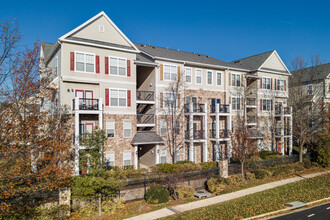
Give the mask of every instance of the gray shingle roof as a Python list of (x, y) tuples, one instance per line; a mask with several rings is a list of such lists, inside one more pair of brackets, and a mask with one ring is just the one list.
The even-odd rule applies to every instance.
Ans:
[(164, 140), (157, 134), (156, 135), (155, 131), (137, 131), (137, 132), (133, 138), (131, 142), (132, 145), (151, 144), (164, 144)]
[(240, 66), (233, 63), (228, 63), (209, 56), (200, 54), (182, 51), (170, 49), (159, 47), (146, 45), (144, 44), (134, 43), (137, 48), (142, 51), (154, 57), (158, 57), (176, 60), (182, 61), (186, 61), (205, 64), (215, 65), (232, 68), (236, 68), (243, 69)]
[(53, 49), (54, 45), (54, 44), (49, 43), (45, 42), (41, 42), (41, 44), (43, 48), (44, 57), (47, 58), (52, 49)]
[(246, 68), (251, 70), (251, 71), (259, 69), (261, 66), (266, 60), (274, 51), (274, 50), (271, 51), (259, 54), (245, 58), (230, 62), (237, 65), (241, 67), (242, 68)]
[(66, 39), (77, 41), (96, 44), (107, 46), (115, 47), (124, 49), (128, 49), (135, 50), (134, 48), (130, 46), (122, 45), (106, 42), (94, 40), (83, 38), (73, 37), (69, 37)]
[(153, 59), (149, 57), (148, 57), (145, 55), (140, 53), (138, 54), (137, 55), (136, 60), (139, 61), (149, 63), (155, 64)]
[(306, 68), (300, 70), (294, 71), (292, 71), (292, 75), (295, 77), (301, 77), (300, 81), (303, 82), (310, 82), (319, 80), (324, 79), (330, 74), (330, 63), (328, 63), (326, 64), (320, 65), (312, 67)]

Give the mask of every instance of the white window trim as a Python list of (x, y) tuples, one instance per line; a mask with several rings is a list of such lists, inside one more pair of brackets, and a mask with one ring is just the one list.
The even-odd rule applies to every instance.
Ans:
[[(163, 76), (164, 81), (177, 81), (178, 79), (178, 75), (179, 73), (177, 72), (178, 66), (176, 65), (168, 64), (164, 64), (163, 75)], [(165, 78), (165, 66), (170, 66), (170, 78), (169, 80)], [(172, 78), (171, 67), (175, 67), (176, 71), (176, 79), (174, 80)]]
[[(117, 160), (115, 160), (116, 156), (115, 152), (111, 151), (113, 152), (108, 152), (104, 153), (107, 155), (108, 154), (113, 154), (114, 156), (114, 162), (113, 160), (114, 164), (113, 167), (114, 165), (115, 167), (116, 163), (115, 161)], [(105, 162), (107, 163), (108, 162), (107, 159), (107, 157)]]
[[(109, 76), (123, 77), (127, 77), (127, 59), (123, 57), (112, 56), (108, 56), (109, 62), (108, 60)], [(111, 74), (111, 64), (110, 66), (111, 61), (110, 63), (111, 58), (116, 58), (117, 60), (117, 74)], [(125, 61), (125, 75), (119, 75), (119, 59), (124, 59)]]
[[(241, 97), (237, 96), (232, 96), (231, 98), (231, 102), (232, 110), (236, 111), (240, 111), (241, 109), (241, 103), (242, 105), (241, 101)], [(233, 99), (236, 99), (235, 104), (235, 108), (233, 108)], [(239, 104), (239, 109), (237, 109), (238, 104), (237, 103), (237, 99), (238, 99), (240, 103)]]
[[(96, 74), (96, 55), (93, 53), (78, 51), (74, 51), (74, 66), (75, 72), (83, 73), (92, 74)], [(93, 72), (79, 71), (78, 71), (76, 67), (77, 59), (76, 54), (79, 53), (85, 54), (84, 59), (85, 71), (86, 69), (86, 54), (91, 55), (95, 56), (94, 57), (94, 70)]]
[[(231, 80), (230, 84), (232, 87), (241, 87), (242, 85), (241, 74), (239, 73), (231, 73)], [(239, 76), (240, 85), (238, 86), (237, 86), (237, 82), (235, 79), (235, 85), (232, 85), (233, 75), (235, 75)]]
[[(307, 87), (307, 95), (313, 95), (313, 84), (308, 84)], [(309, 89), (311, 86), (311, 90)], [(311, 92), (312, 93), (309, 92), (310, 90)]]
[[(272, 106), (271, 101), (272, 103), (271, 99), (265, 98), (263, 98), (262, 101), (262, 112), (271, 112), (271, 104)], [(269, 100), (270, 102), (269, 101), (270, 106), (270, 110), (266, 110), (268, 109), (264, 110), (263, 108), (264, 104), (264, 100)], [(266, 107), (267, 109), (267, 104)]]
[[(206, 71), (207, 75), (206, 73), (207, 79), (207, 85), (208, 85), (213, 85), (213, 75), (214, 75), (212, 70), (208, 70)], [(211, 73), (211, 84), (209, 84), (208, 80), (209, 78), (208, 74)]]
[[(269, 77), (262, 77), (262, 89), (267, 90), (271, 90), (272, 88), (272, 79)], [(265, 79), (269, 79), (269, 89), (265, 88), (264, 89), (263, 80)], [(265, 85), (267, 86), (266, 82)]]
[[(175, 94), (175, 92), (171, 92), (165, 91), (167, 92), (163, 92), (163, 108), (166, 109), (164, 108), (169, 108), (169, 105), (168, 107), (165, 99), (165, 94)], [(176, 94), (176, 99), (175, 100), (176, 104), (176, 108), (178, 108), (178, 102), (177, 97), (178, 99), (178, 94)]]
[[(202, 75), (203, 77), (203, 73), (202, 69), (195, 69), (195, 84), (201, 85), (203, 81), (202, 82), (203, 78)], [(197, 71), (200, 71), (202, 73), (200, 75), (201, 81), (199, 84), (197, 81)]]
[[(222, 72), (217, 71), (216, 74), (216, 84), (217, 86), (221, 86), (222, 82), (221, 84), (222, 80)], [(220, 73), (220, 84), (218, 84), (218, 73)]]
[(106, 126), (106, 137), (111, 139), (116, 137), (116, 124), (115, 120), (108, 120), (106, 121), (106, 125), (107, 127), (107, 122), (113, 122), (114, 124), (114, 136), (112, 137), (108, 137), (107, 132), (107, 131), (108, 130)]
[[(276, 81), (276, 85), (275, 90), (278, 91), (284, 91), (284, 85), (284, 80), (282, 79), (275, 79)], [(278, 83), (281, 82), (283, 83), (282, 85), (283, 87), (281, 88), (281, 84)], [(277, 89), (278, 86), (280, 89)]]
[[(108, 88), (109, 90), (109, 107), (122, 108), (127, 108), (127, 93), (128, 89), (120, 88)], [(111, 89), (113, 90), (117, 89), (115, 90), (118, 90), (118, 106), (112, 106), (111, 103)], [(126, 99), (125, 106), (119, 106), (119, 90), (125, 90), (126, 92)]]
[[(167, 156), (168, 152), (167, 149), (161, 149), (160, 152), (160, 163), (162, 158), (162, 157), (166, 157), (165, 158), (166, 160), (165, 159), (165, 163), (167, 163)], [(165, 156), (163, 156), (162, 156), (162, 152), (164, 152), (165, 150), (166, 154)]]
[[(185, 68), (185, 82), (188, 84), (192, 84), (192, 68)], [(190, 71), (190, 82), (187, 82), (186, 79), (187, 69), (191, 70)]]
[(132, 164), (132, 152), (131, 151), (124, 151), (123, 154), (123, 168), (125, 165), (124, 166), (125, 157), (125, 153), (128, 153), (129, 152), (130, 156), (130, 164), (126, 166), (131, 166)]
[[(160, 130), (159, 129), (160, 133), (160, 136), (164, 137), (167, 136), (167, 131), (168, 133), (167, 128), (167, 121), (165, 120), (160, 120), (159, 128)], [(162, 134), (161, 130), (162, 132), (162, 123), (165, 122), (166, 133), (164, 134)]]
[[(123, 120), (123, 138), (131, 138), (132, 136), (132, 121), (130, 120)], [(125, 137), (125, 134), (124, 129), (125, 131), (124, 123), (126, 122), (130, 122), (130, 128), (131, 126), (130, 131), (130, 136), (129, 137)]]

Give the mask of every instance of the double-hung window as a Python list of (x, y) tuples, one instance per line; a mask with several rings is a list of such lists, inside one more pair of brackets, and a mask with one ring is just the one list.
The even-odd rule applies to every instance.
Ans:
[(240, 74), (231, 74), (231, 85), (236, 87), (240, 87), (241, 85), (241, 78)]
[(200, 69), (196, 69), (196, 84), (201, 84), (202, 82), (202, 70)]
[(186, 68), (185, 74), (186, 72), (185, 76), (186, 74), (186, 83), (191, 83), (192, 75), (192, 69), (190, 68)]
[(220, 86), (221, 84), (221, 72), (217, 72), (217, 85)]
[(211, 71), (207, 71), (207, 83), (208, 85), (212, 85), (213, 77), (213, 72)]
[(109, 152), (111, 153), (106, 153), (106, 166), (109, 166), (114, 167), (115, 165), (115, 153), (113, 152)]
[(123, 165), (126, 166), (130, 166), (131, 164), (131, 154), (132, 156), (131, 151), (124, 151), (123, 154)]
[(262, 110), (265, 111), (271, 111), (271, 100), (269, 99), (262, 99)]
[(110, 74), (113, 75), (126, 76), (127, 74), (127, 62), (125, 58), (110, 57), (110, 63), (109, 61), (110, 69)]
[(163, 164), (167, 162), (167, 150), (166, 149), (162, 149), (160, 152), (160, 162)]
[(310, 84), (309, 83), (307, 93), (308, 95), (312, 95), (313, 93), (313, 86), (314, 85)]
[(115, 136), (115, 121), (106, 121), (106, 135), (109, 139), (110, 136), (110, 138)]
[(284, 91), (284, 80), (277, 79), (276, 82), (276, 90), (283, 91)]
[(178, 148), (176, 150), (176, 161), (180, 161), (181, 159), (181, 150), (182, 149)]
[(232, 97), (232, 109), (235, 110), (240, 110), (240, 107), (241, 103), (240, 102), (240, 98), (238, 97)]
[(262, 80), (262, 88), (265, 89), (270, 90), (271, 88), (271, 79), (269, 78), (263, 77)]
[(163, 120), (161, 120), (160, 123), (160, 136), (167, 136), (167, 121)]
[(109, 94), (110, 100), (110, 106), (115, 107), (126, 107), (127, 103), (127, 90), (121, 89), (110, 89), (110, 96)]
[(176, 97), (177, 97), (176, 93), (172, 92), (164, 92), (163, 94), (164, 100), (164, 104), (163, 102), (164, 108), (173, 108), (177, 106), (176, 103)]
[(124, 120), (126, 121), (123, 121), (123, 137), (126, 138), (130, 138), (132, 134), (132, 122), (128, 120)]
[(263, 132), (265, 131), (265, 121), (260, 121), (260, 131)]
[(273, 128), (273, 124), (272, 121), (268, 121), (269, 132), (272, 132)]
[(177, 66), (173, 65), (164, 65), (164, 79), (168, 81), (176, 81), (177, 79)]
[(76, 58), (75, 65), (75, 70), (77, 71), (91, 73), (95, 73), (95, 55), (90, 53), (76, 52), (75, 53)]

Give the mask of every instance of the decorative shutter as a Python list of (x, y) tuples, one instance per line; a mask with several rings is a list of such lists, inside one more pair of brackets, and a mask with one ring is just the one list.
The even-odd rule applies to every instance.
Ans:
[(163, 108), (163, 93), (160, 93), (160, 108)]
[(273, 79), (271, 77), (271, 90), (273, 90)]
[(176, 105), (180, 108), (181, 99), (180, 98), (180, 94), (178, 94), (177, 97), (178, 100), (177, 101), (178, 104)]
[(240, 108), (242, 111), (243, 107), (243, 101), (244, 101), (242, 97), (240, 100)]
[(160, 80), (163, 80), (163, 64), (161, 64), (160, 67)]
[(284, 91), (286, 91), (286, 80), (284, 80)]
[(260, 78), (260, 87), (262, 90), (262, 78)]
[(130, 60), (127, 60), (127, 76), (131, 76), (131, 69), (130, 64)]
[(74, 52), (70, 52), (70, 70), (73, 71), (74, 71), (74, 61), (75, 53)]
[(179, 83), (180, 81), (180, 75), (181, 77), (180, 71), (180, 67), (178, 65), (177, 70), (177, 77)]
[(105, 74), (109, 74), (109, 58), (107, 57), (105, 57)]
[(244, 75), (242, 73), (241, 77), (241, 81), (240, 85), (242, 86), (244, 81)]
[(127, 106), (130, 107), (131, 105), (131, 90), (127, 90)]
[(105, 102), (106, 106), (109, 106), (109, 89), (105, 89)]
[(229, 73), (229, 86), (231, 86), (231, 73)]
[(229, 96), (229, 104), (231, 104), (231, 96)]
[(260, 111), (262, 111), (262, 99), (260, 99)]
[(275, 86), (274, 90), (277, 90), (277, 79), (275, 79)]
[(271, 111), (273, 111), (273, 100), (271, 100)]
[(100, 73), (100, 69), (99, 60), (99, 56), (96, 56), (96, 73)]

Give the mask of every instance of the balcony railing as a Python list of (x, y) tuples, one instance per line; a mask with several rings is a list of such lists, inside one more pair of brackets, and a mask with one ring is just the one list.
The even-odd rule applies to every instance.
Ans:
[(137, 114), (137, 123), (140, 124), (154, 124), (155, 122), (155, 115), (153, 114)]
[[(229, 113), (230, 111), (230, 106), (227, 104), (219, 104), (219, 113)], [(210, 105), (210, 113), (216, 113), (216, 105)]]
[(78, 110), (99, 110), (99, 99), (82, 98), (78, 98), (80, 99), (73, 99), (73, 110), (75, 110), (75, 105), (76, 100), (79, 100), (78, 106), (79, 106)]
[[(204, 139), (204, 131), (202, 130), (194, 130), (193, 133), (193, 137), (191, 137), (195, 140)], [(190, 134), (189, 130), (186, 130), (185, 133), (185, 137), (186, 139), (190, 139)]]
[(246, 101), (246, 105), (251, 106), (256, 106), (256, 99), (254, 98), (247, 98)]
[(137, 100), (144, 101), (154, 101), (154, 92), (152, 91), (137, 91), (136, 94)]
[[(192, 105), (192, 112), (197, 113), (201, 113), (205, 112), (205, 106), (204, 104), (194, 103)], [(185, 104), (185, 112), (190, 112), (190, 104)]]
[(248, 114), (247, 119), (247, 123), (257, 123), (257, 117), (253, 115), (249, 116)]
[[(286, 115), (291, 113), (290, 108), (291, 107), (283, 107), (283, 114)], [(278, 107), (275, 107), (275, 115), (281, 115), (282, 113), (282, 109)]]
[[(219, 138), (228, 138), (229, 136), (229, 130), (227, 129), (222, 129), (224, 130), (219, 130)], [(216, 138), (216, 131), (215, 129), (211, 129), (210, 132), (210, 137), (212, 138)]]
[[(281, 128), (275, 128), (275, 135), (277, 136), (281, 136)], [(284, 135), (286, 136), (291, 135), (291, 130), (287, 128), (285, 128), (284, 131)]]

